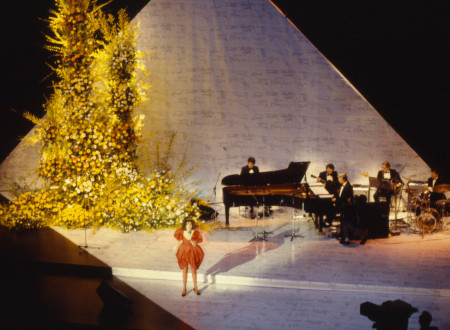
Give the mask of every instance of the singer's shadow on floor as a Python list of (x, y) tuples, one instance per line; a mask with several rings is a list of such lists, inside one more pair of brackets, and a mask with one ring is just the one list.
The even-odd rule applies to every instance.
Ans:
[[(211, 283), (216, 283), (216, 275), (229, 272), (232, 269), (249, 262), (256, 258), (259, 255), (263, 253), (267, 253), (280, 247), (286, 240), (285, 236), (291, 231), (286, 230), (273, 236), (270, 235), (266, 237), (267, 241), (261, 240), (257, 240), (248, 243), (248, 245), (232, 252), (228, 253), (215, 264), (205, 271), (204, 276), (204, 283), (208, 282), (208, 277), (211, 277)], [(264, 235), (260, 235), (261, 238)]]

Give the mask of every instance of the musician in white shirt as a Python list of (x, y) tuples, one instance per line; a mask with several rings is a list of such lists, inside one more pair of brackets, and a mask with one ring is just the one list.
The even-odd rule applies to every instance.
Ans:
[(403, 183), (400, 176), (396, 170), (390, 168), (390, 163), (386, 160), (382, 165), (382, 170), (379, 171), (377, 177), (378, 188), (373, 197), (374, 197), (375, 202), (379, 202), (381, 197), (385, 197), (390, 206), (390, 204), (392, 195), (398, 193)]
[(338, 174), (333, 164), (329, 164), (327, 165), (326, 166), (326, 171), (320, 173), (318, 177), (317, 176), (317, 181), (325, 184), (325, 188), (330, 194), (334, 194), (339, 190), (340, 186), (340, 184), (338, 180)]

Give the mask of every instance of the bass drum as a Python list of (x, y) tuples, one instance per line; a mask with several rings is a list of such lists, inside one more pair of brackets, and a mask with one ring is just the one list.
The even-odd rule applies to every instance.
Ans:
[(428, 209), (423, 211), (422, 211), (420, 215), (417, 217), (416, 222), (417, 226), (422, 230), (429, 233), (433, 232), (436, 228), (438, 222), (440, 218), (438, 213), (437, 210), (433, 209)]

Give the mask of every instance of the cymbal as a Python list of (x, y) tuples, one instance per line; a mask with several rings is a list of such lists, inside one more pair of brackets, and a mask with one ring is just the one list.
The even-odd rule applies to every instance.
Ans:
[(450, 204), (450, 199), (444, 199), (436, 201), (436, 204), (440, 206), (448, 204)]
[(443, 193), (449, 191), (450, 191), (450, 184), (441, 184), (437, 186), (436, 186), (433, 188), (433, 192), (438, 193)]

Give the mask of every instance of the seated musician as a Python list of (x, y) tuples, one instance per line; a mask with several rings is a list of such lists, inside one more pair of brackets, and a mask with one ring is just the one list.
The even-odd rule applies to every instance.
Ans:
[(390, 163), (386, 160), (382, 165), (382, 170), (379, 171), (377, 177), (377, 182), (378, 186), (376, 191), (373, 197), (374, 197), (375, 202), (379, 202), (381, 197), (386, 197), (386, 202), (390, 205), (392, 196), (400, 191), (401, 186), (403, 183), (400, 176), (396, 170), (390, 168)]
[(259, 168), (256, 166), (255, 165), (256, 161), (254, 157), (249, 157), (248, 159), (248, 163), (246, 166), (242, 167), (240, 175), (243, 176), (258, 175), (259, 173)]
[[(245, 185), (247, 185), (256, 184), (260, 175), (259, 168), (255, 165), (256, 161), (254, 157), (253, 158), (252, 156), (248, 158), (248, 162), (246, 166), (242, 167), (240, 175), (241, 176), (243, 177), (243, 181)], [(255, 217), (253, 206), (250, 206), (250, 215), (253, 220)]]
[(338, 179), (341, 186), (339, 190), (332, 199), (336, 206), (337, 211), (341, 213), (341, 234), (340, 243), (346, 245), (350, 244), (351, 230), (355, 225), (355, 218), (352, 210), (353, 198), (353, 187), (348, 181), (346, 173), (342, 173), (338, 175)]
[(325, 189), (331, 194), (335, 194), (338, 190), (340, 188), (340, 184), (338, 180), (338, 175), (337, 170), (336, 172), (333, 164), (328, 164), (326, 167), (326, 171), (320, 173), (317, 179), (318, 182), (321, 182), (325, 184)]
[[(326, 171), (321, 172), (317, 178), (317, 181), (324, 183), (326, 190), (331, 194), (335, 196), (341, 186), (338, 180), (338, 174), (333, 164), (327, 164), (326, 167)], [(327, 227), (331, 226), (333, 220), (336, 214), (335, 208), (331, 205), (325, 210), (322, 211), (325, 216), (325, 222), (323, 223), (323, 227)], [(318, 220), (322, 222), (321, 218)]]
[(430, 198), (431, 203), (433, 204), (437, 201), (442, 199), (446, 199), (445, 194), (441, 193), (437, 193), (433, 191), (435, 187), (439, 185), (444, 183), (439, 177), (438, 171), (432, 168), (431, 172), (431, 176), (428, 180), (426, 188), (431, 193)]

